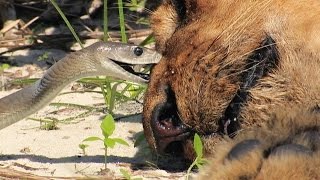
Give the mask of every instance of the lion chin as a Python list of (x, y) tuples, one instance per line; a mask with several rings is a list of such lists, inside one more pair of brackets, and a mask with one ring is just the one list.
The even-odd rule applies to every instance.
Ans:
[(243, 0), (239, 1), (227, 0), (164, 0), (151, 15), (151, 23), (156, 41), (157, 51), (164, 55), (159, 63), (152, 69), (150, 81), (144, 102), (143, 123), (146, 138), (152, 149), (161, 154), (170, 154), (183, 157), (191, 161), (195, 158), (192, 141), (195, 133), (200, 135), (204, 144), (205, 155), (211, 162), (198, 176), (202, 179), (320, 179), (320, 1), (316, 0), (299, 1), (285, 0)]

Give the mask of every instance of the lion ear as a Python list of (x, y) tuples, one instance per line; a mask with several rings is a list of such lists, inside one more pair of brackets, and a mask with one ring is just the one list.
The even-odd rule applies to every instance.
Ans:
[(159, 52), (163, 52), (165, 48), (165, 45), (167, 41), (172, 35), (179, 24), (180, 19), (179, 14), (176, 7), (174, 1), (176, 0), (165, 0), (162, 4), (162, 5), (157, 8), (152, 14), (150, 19), (151, 27), (153, 31), (155, 37), (157, 49)]
[(215, 3), (216, 5), (216, 0), (163, 0), (162, 4), (153, 12), (150, 19), (151, 27), (154, 33), (156, 44), (157, 49), (159, 52), (163, 52), (165, 48), (165, 45), (167, 41), (172, 35), (175, 31), (177, 27), (186, 23), (193, 17), (197, 17), (196, 13), (201, 13), (204, 9), (212, 8)]

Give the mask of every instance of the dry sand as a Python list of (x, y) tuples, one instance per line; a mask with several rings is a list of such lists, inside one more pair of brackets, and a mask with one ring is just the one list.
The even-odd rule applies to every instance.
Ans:
[[(102, 137), (100, 126), (101, 121), (106, 114), (99, 112), (95, 112), (89, 116), (77, 119), (68, 124), (59, 122), (57, 124), (58, 130), (40, 130), (40, 122), (26, 119), (20, 121), (4, 129), (0, 130), (0, 177), (2, 168), (29, 173), (43, 177), (51, 177), (56, 180), (59, 177), (92, 177), (100, 174), (102, 169), (104, 169), (104, 145), (100, 142), (88, 142), (89, 147), (86, 148), (86, 155), (83, 154), (82, 150), (78, 147), (82, 140), (90, 136), (97, 136)], [(111, 173), (107, 174), (117, 179), (123, 177), (119, 170), (124, 168), (135, 177), (143, 177), (143, 179), (185, 179), (185, 172), (174, 173), (161, 170), (154, 165), (158, 159), (151, 155), (152, 154), (145, 143), (137, 149), (133, 145), (138, 133), (143, 131), (141, 120), (142, 104), (135, 102), (126, 102), (117, 106), (115, 111), (116, 117), (128, 115), (134, 115), (127, 118), (121, 118), (116, 123), (116, 130), (113, 137), (119, 137), (125, 139), (130, 145), (130, 147), (120, 145), (108, 150), (108, 162), (107, 166)], [(42, 54), (48, 52), (48, 59), (55, 61), (63, 57), (66, 54), (60, 51), (47, 49), (41, 52), (34, 50), (24, 50), (16, 54), (8, 53), (6, 55), (15, 60), (21, 67), (14, 67), (7, 70), (1, 76), (1, 85), (5, 84), (8, 79), (41, 77), (43, 73), (42, 68), (46, 66), (45, 62), (37, 61)], [(58, 96), (51, 102), (70, 103), (93, 106), (104, 103), (102, 95), (95, 93), (73, 93)], [(46, 117), (53, 117), (60, 120), (69, 117), (75, 116), (84, 111), (78, 109), (61, 107), (47, 106), (38, 112), (30, 117), (42, 119)], [(18, 90), (17, 89), (9, 91), (0, 91), (0, 98)], [(75, 83), (65, 88), (63, 92), (70, 92)], [(24, 65), (29, 59), (33, 59), (33, 65)], [(178, 164), (177, 160), (172, 160), (167, 164)], [(86, 47), (97, 40), (87, 41)], [(98, 176), (99, 179), (104, 176)]]
[[(57, 123), (59, 130), (40, 130), (40, 123), (37, 121), (24, 119), (4, 129), (0, 130), (0, 167), (6, 167), (23, 172), (31, 173), (36, 175), (56, 178), (59, 177), (87, 177), (99, 175), (104, 166), (104, 151), (102, 142), (89, 142), (86, 151), (86, 156), (78, 146), (84, 139), (90, 136), (101, 136), (100, 125), (101, 121), (105, 114), (96, 112), (87, 117), (78, 119), (69, 124)], [(126, 118), (122, 118), (116, 122), (116, 130), (113, 137), (119, 137), (124, 139), (130, 144), (130, 148), (120, 145), (108, 150), (108, 167), (112, 173), (107, 173), (114, 178), (122, 178), (120, 171), (121, 168), (125, 169), (135, 177), (143, 177), (143, 179), (184, 179), (184, 173), (170, 173), (153, 167), (146, 162), (152, 161), (150, 151), (145, 147), (138, 153), (138, 148), (134, 148), (134, 138), (138, 132), (142, 132), (141, 114)], [(99, 103), (103, 103), (103, 98), (101, 94), (91, 93), (74, 93), (57, 96), (52, 102), (59, 102), (72, 103), (92, 106)], [(48, 106), (30, 117), (41, 118), (49, 116), (61, 119), (81, 113), (78, 109), (70, 108)], [(142, 105), (136, 102), (128, 102), (123, 104), (118, 105), (115, 112), (119, 116), (130, 114), (142, 113)], [(0, 92), (0, 98), (13, 92), (15, 90), (7, 92)], [(148, 167), (138, 170), (132, 170), (132, 167), (140, 167), (138, 166)], [(70, 91), (70, 86), (63, 91)], [(56, 111), (55, 115), (51, 114)]]

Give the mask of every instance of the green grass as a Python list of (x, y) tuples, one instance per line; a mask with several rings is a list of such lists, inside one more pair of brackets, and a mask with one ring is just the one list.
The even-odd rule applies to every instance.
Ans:
[(108, 2), (109, 1), (105, 0), (102, 2), (104, 3), (103, 16), (103, 24), (104, 34), (103, 39), (106, 43), (108, 40), (108, 4), (107, 6)]
[[(100, 77), (94, 77), (90, 78), (85, 78), (77, 82), (84, 83), (89, 83), (94, 84), (100, 87), (107, 107), (108, 112), (112, 114), (115, 107), (116, 103), (122, 103), (126, 101), (134, 100), (140, 96), (145, 91), (146, 87), (145, 85), (141, 85), (133, 84), (129, 82), (120, 81), (107, 77), (102, 78)], [(125, 24), (125, 20), (123, 8), (123, 0), (118, 0), (118, 6), (119, 20), (121, 35), (121, 41), (126, 44), (128, 40), (127, 38)], [(64, 14), (54, 0), (50, 0), (51, 2), (57, 10), (79, 44), (83, 47), (82, 43), (76, 34), (70, 23)], [(104, 42), (108, 40), (108, 11), (107, 0), (104, 0), (103, 21), (104, 34), (103, 38)], [(144, 6), (145, 0), (135, 0), (130, 3), (126, 5), (135, 10), (139, 7)], [(149, 35), (140, 45), (142, 46), (146, 45), (150, 43), (154, 42), (153, 35)], [(119, 88), (119, 86), (123, 86), (124, 85), (123, 89)]]
[(122, 0), (118, 0), (118, 6), (119, 16), (120, 26), (121, 36), (121, 40), (123, 43), (127, 43), (128, 41), (127, 36), (125, 30), (125, 22), (123, 8), (123, 2)]
[(50, 0), (50, 1), (60, 15), (66, 24), (72, 34), (76, 40), (80, 45), (83, 49), (84, 47), (81, 41), (80, 42), (80, 38), (77, 35), (74, 29), (64, 14), (60, 8), (55, 1), (56, 0)]

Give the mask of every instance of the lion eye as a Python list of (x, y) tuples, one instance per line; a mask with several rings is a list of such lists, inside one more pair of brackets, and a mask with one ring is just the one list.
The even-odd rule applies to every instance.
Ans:
[(140, 47), (136, 47), (134, 50), (134, 54), (137, 56), (141, 56), (143, 53), (143, 49)]

